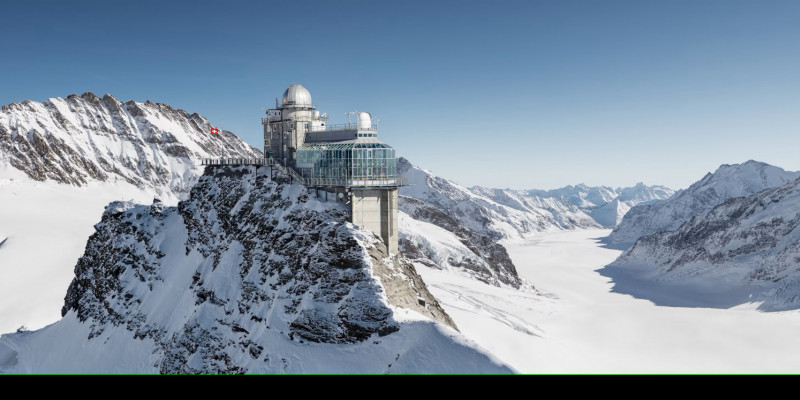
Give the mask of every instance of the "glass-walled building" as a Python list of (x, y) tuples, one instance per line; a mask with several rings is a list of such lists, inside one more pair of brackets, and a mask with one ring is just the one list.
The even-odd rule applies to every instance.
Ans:
[(296, 166), (303, 177), (319, 185), (327, 185), (331, 184), (344, 186), (375, 185), (398, 185), (397, 177), (395, 151), (392, 147), (380, 142), (355, 142), (333, 143), (305, 144), (297, 150)]

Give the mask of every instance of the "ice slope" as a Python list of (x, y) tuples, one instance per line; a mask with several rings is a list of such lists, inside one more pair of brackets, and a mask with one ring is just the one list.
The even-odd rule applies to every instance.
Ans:
[(618, 198), (617, 197), (604, 205), (587, 211), (590, 216), (602, 226), (608, 228), (613, 227), (619, 224), (626, 213), (630, 210), (631, 206), (630, 203), (623, 201)]
[(525, 194), (532, 197), (551, 198), (564, 198), (576, 206), (582, 209), (587, 209), (603, 205), (620, 196), (614, 189), (605, 186), (593, 187), (583, 184), (577, 185), (569, 185), (561, 188), (549, 190), (540, 190), (536, 189), (528, 190)]
[[(634, 187), (613, 189), (605, 187), (571, 186), (550, 191), (527, 191), (478, 187), (467, 188), (413, 165), (408, 160), (400, 158), (398, 162), (398, 171), (409, 178), (409, 186), (400, 188), (400, 208), (405, 214), (401, 217), (400, 234), (401, 251), (416, 262), (446, 270), (456, 269), (493, 286), (505, 284), (517, 288), (526, 284), (519, 277), (505, 248), (498, 241), (504, 239), (519, 239), (544, 231), (598, 228), (602, 226), (614, 226), (631, 205), (671, 195), (672, 191), (664, 187), (638, 184)], [(430, 224), (450, 233), (449, 237), (430, 227)]]
[[(521, 212), (530, 214), (537, 220), (542, 220), (547, 222), (535, 224), (528, 224), (528, 226), (539, 226), (532, 230), (520, 229), (522, 236), (504, 236), (504, 238), (516, 238), (539, 231), (553, 229), (584, 229), (597, 227), (597, 225), (585, 212), (564, 199), (557, 197), (540, 197), (526, 195), (524, 191), (478, 187), (468, 189), (476, 195), (481, 196), (488, 200)], [(512, 225), (520, 225), (519, 223), (511, 220)]]
[[(519, 278), (513, 264), (509, 258), (505, 248), (485, 237), (478, 239), (471, 233), (458, 228), (449, 230), (425, 221), (412, 218), (404, 212), (399, 211), (399, 222), (400, 247), (404, 257), (421, 264), (453, 274), (466, 276), (477, 281), (496, 286), (509, 286), (516, 289), (535, 291), (531, 283)], [(481, 242), (477, 247), (474, 243)]]
[(673, 231), (692, 217), (705, 214), (715, 206), (732, 197), (751, 195), (764, 189), (777, 187), (792, 181), (800, 176), (800, 172), (791, 172), (764, 163), (751, 160), (741, 164), (722, 165), (713, 173), (709, 173), (699, 181), (668, 199), (634, 207), (625, 215), (620, 223), (609, 236), (609, 242), (628, 246), (640, 237), (661, 231)]
[(275, 183), (267, 170), (250, 167), (212, 167), (177, 208), (157, 203), (147, 206), (119, 201), (108, 206), (78, 263), (63, 306), (64, 319), (38, 331), (9, 334), (0, 337), (0, 372), (308, 373), (507, 372), (511, 371), (474, 347), (449, 326), (455, 326), (428, 291), (408, 261), (398, 256), (389, 256), (378, 238), (347, 223), (344, 204), (314, 199), (302, 186)]

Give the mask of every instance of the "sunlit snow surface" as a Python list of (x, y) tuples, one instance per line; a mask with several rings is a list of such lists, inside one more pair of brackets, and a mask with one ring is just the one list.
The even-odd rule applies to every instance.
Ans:
[[(261, 332), (258, 341), (263, 344), (265, 354), (273, 355), (267, 361), (255, 360), (243, 352), (241, 357), (235, 360), (252, 373), (373, 373), (396, 374), (425, 373), (482, 373), (503, 374), (512, 372), (499, 361), (474, 348), (475, 344), (453, 330), (440, 324), (436, 324), (416, 313), (396, 309), (395, 318), (401, 323), (399, 331), (386, 336), (352, 344), (299, 343), (274, 330)], [(87, 340), (90, 324), (80, 323), (71, 312), (64, 319), (39, 331), (16, 334), (11, 337), (0, 337), (0, 373), (159, 373), (158, 358), (152, 339), (131, 339), (131, 333), (120, 326), (111, 327), (97, 337)]]
[[(230, 198), (218, 193), (234, 193), (233, 198), (250, 199), (250, 193), (259, 193), (255, 202), (271, 199), (272, 208), (257, 208), (245, 201), (238, 201), (232, 211), (245, 206), (257, 215), (272, 215), (277, 232), (264, 242), (276, 244), (257, 249), (277, 258), (290, 254), (315, 254), (312, 248), (292, 247), (308, 242), (288, 240), (279, 244), (283, 225), (291, 234), (305, 235), (303, 220), (312, 224), (334, 223), (344, 216), (333, 211), (343, 205), (308, 199), (300, 185), (289, 185), (280, 190), (269, 180), (258, 186), (256, 174), (231, 178), (224, 170), (217, 179), (207, 178), (184, 205), (186, 215), (172, 207), (113, 203), (98, 226), (100, 235), (89, 242), (85, 260), (99, 269), (79, 270), (79, 276), (101, 285), (110, 282), (95, 278), (120, 261), (112, 258), (108, 265), (102, 263), (104, 256), (121, 248), (119, 258), (142, 260), (155, 268), (153, 276), (131, 267), (109, 278), (125, 288), (126, 292), (105, 293), (100, 301), (92, 294), (74, 301), (66, 316), (53, 324), (34, 331), (0, 335), (0, 373), (358, 373), (509, 373), (511, 369), (474, 346), (468, 338), (415, 312), (388, 305), (388, 297), (379, 288), (370, 259), (364, 259), (370, 237), (348, 224), (339, 224), (334, 235), (324, 232), (339, 252), (356, 252), (352, 260), (362, 260), (360, 274), (337, 275), (343, 258), (310, 265), (329, 269), (317, 271), (337, 278), (332, 284), (307, 274), (308, 265), (296, 261), (277, 269), (298, 275), (281, 283), (278, 275), (254, 268), (241, 276), (243, 238), (222, 247), (188, 238), (214, 237), (223, 242), (238, 230), (261, 229), (260, 220), (233, 227), (209, 204), (225, 206)], [(341, 310), (354, 321), (381, 321), (383, 307), (391, 308), (393, 331), (367, 333), (367, 337), (334, 336), (338, 324), (326, 325)], [(320, 323), (294, 326), (307, 309)], [(201, 294), (217, 300), (199, 301)], [(201, 220), (188, 219), (187, 215), (202, 216)], [(308, 220), (296, 213), (307, 211)], [(330, 296), (334, 289), (340, 297)]]
[(417, 265), (418, 271), (464, 334), (522, 373), (591, 372), (643, 373), (648, 372), (696, 373), (748, 372), (755, 373), (781, 372), (796, 373), (800, 368), (800, 359), (796, 356), (800, 350), (800, 311), (766, 313), (756, 311), (757, 303), (727, 309), (669, 307), (657, 306), (649, 301), (611, 292), (612, 283), (595, 271), (613, 261), (621, 252), (601, 247), (596, 238), (608, 235), (608, 230), (545, 233), (528, 241), (504, 242), (521, 276), (534, 283), (541, 294), (489, 286), (462, 276)]
[[(4, 178), (0, 178), (0, 242), (7, 239), (0, 247), (0, 334), (13, 331), (23, 326), (29, 329), (35, 329), (56, 321), (60, 316), (60, 311), (67, 288), (74, 276), (73, 269), (78, 259), (83, 253), (88, 238), (94, 231), (93, 224), (99, 221), (106, 205), (115, 200), (132, 200), (143, 203), (150, 203), (153, 199), (152, 191), (140, 189), (126, 183), (109, 183), (93, 182), (83, 187), (79, 187), (51, 182), (38, 182), (27, 179), (18, 171), (8, 168), (1, 171)], [(163, 198), (166, 203), (177, 204), (177, 199)]]

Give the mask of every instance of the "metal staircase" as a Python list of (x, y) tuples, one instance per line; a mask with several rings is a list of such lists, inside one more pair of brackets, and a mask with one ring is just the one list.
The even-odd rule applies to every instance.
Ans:
[(305, 178), (304, 178), (293, 169), (280, 164), (280, 163), (276, 162), (273, 158), (269, 158), (270, 164), (267, 164), (276, 168), (285, 175), (289, 176), (292, 181), (298, 182), (306, 186), (308, 186)]

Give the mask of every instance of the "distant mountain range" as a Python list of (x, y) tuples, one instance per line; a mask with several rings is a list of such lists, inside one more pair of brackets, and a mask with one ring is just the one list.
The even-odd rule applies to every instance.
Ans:
[(163, 103), (127, 101), (123, 103), (108, 93), (101, 98), (88, 92), (81, 95), (70, 95), (65, 98), (51, 98), (41, 103), (27, 100), (2, 106), (0, 113), (0, 164), (9, 165), (36, 181), (50, 181), (80, 186), (93, 182), (126, 183), (162, 196), (176, 198), (187, 193), (203, 172), (194, 162), (202, 158), (253, 158), (261, 156), (261, 152), (226, 130), (216, 135), (209, 134), (211, 124), (206, 118), (196, 113), (191, 114)]
[(597, 219), (605, 216), (615, 221), (631, 205), (667, 198), (674, 192), (662, 186), (647, 186), (641, 183), (629, 188), (590, 187), (585, 185), (571, 186), (548, 191), (497, 189), (478, 187), (467, 188), (411, 164), (408, 160), (401, 158), (398, 162), (398, 170), (409, 178), (410, 185), (400, 189), (400, 207), (401, 211), (400, 242), (403, 253), (413, 260), (432, 267), (465, 271), (480, 280), (494, 285), (503, 284), (519, 287), (526, 284), (518, 276), (514, 265), (499, 241), (519, 239), (545, 231), (582, 229), (598, 229), (604, 226)]
[(800, 307), (800, 196), (800, 173), (787, 171), (761, 162), (749, 161), (742, 164), (724, 165), (669, 200), (633, 208), (610, 237), (615, 240), (636, 242), (601, 274), (614, 278), (616, 291), (651, 299), (658, 304), (726, 308), (750, 302), (760, 303), (761, 310), (780, 310)]
[(528, 190), (526, 195), (546, 198), (562, 198), (567, 200), (589, 215), (598, 223), (606, 228), (613, 228), (618, 224), (631, 207), (669, 198), (675, 193), (672, 189), (660, 185), (648, 186), (640, 182), (632, 187), (618, 188), (614, 189), (604, 186), (592, 187), (582, 184), (574, 186), (567, 186), (559, 189), (547, 190)]
[(622, 219), (609, 238), (612, 243), (633, 243), (640, 237), (661, 231), (673, 231), (692, 217), (705, 214), (715, 206), (732, 197), (752, 195), (762, 190), (783, 185), (800, 177), (800, 172), (791, 172), (761, 162), (749, 161), (742, 164), (722, 165), (713, 173), (709, 173), (700, 180), (667, 200), (633, 207)]

